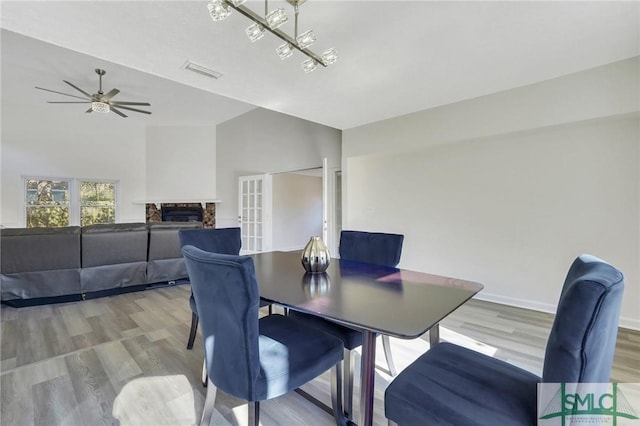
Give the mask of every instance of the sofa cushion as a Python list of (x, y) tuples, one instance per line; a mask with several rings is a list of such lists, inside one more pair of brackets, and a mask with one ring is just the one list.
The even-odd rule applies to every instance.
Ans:
[(147, 270), (147, 279), (148, 283), (156, 283), (186, 279), (188, 276), (182, 255), (180, 241), (178, 235), (179, 230), (202, 228), (202, 222), (181, 222), (161, 223), (149, 223), (149, 240)]
[(168, 223), (162, 222), (152, 223), (148, 224), (149, 234), (149, 245), (148, 260), (169, 259), (178, 258), (183, 259), (180, 241), (178, 235), (178, 231), (185, 229), (197, 229), (202, 228), (202, 222), (183, 222), (185, 223), (176, 222)]
[(129, 286), (147, 284), (146, 274), (148, 239), (148, 231), (145, 223), (125, 223), (123, 224), (103, 224), (87, 226), (82, 228), (82, 257), (81, 286), (82, 292), (90, 292)]
[(126, 223), (124, 224), (101, 224), (82, 227), (82, 268), (136, 262), (147, 262), (148, 231), (145, 223)]
[(14, 229), (10, 228), (0, 230), (1, 274), (7, 274), (25, 272), (72, 269), (80, 267), (80, 228), (76, 226), (71, 227), (49, 228), (19, 228)]

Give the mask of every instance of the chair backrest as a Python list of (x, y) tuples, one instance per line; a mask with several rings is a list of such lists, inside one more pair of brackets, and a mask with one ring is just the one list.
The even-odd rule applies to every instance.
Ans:
[(211, 253), (189, 245), (182, 248), (199, 316), (208, 375), (214, 385), (229, 394), (252, 402), (256, 393), (255, 385), (260, 372), (260, 366), (258, 345), (259, 337), (258, 313), (259, 303), (259, 293), (253, 261), (251, 257)]
[(191, 245), (205, 251), (209, 252), (234, 255), (238, 255), (241, 248), (241, 232), (239, 227), (234, 228), (200, 229), (179, 230), (179, 235), (181, 246)]
[(602, 260), (590, 255), (581, 255), (573, 263), (569, 270), (562, 290), (550, 336), (547, 344), (543, 372), (543, 382), (556, 383), (609, 383), (616, 342), (620, 311), (624, 287), (624, 276), (620, 271)]
[(394, 267), (400, 262), (404, 235), (399, 234), (379, 233), (345, 230), (341, 232), (339, 250), (341, 259), (363, 262)]

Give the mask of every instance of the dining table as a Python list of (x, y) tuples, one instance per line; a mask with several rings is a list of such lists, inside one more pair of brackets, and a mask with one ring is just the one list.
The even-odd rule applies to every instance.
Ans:
[(363, 342), (361, 351), (360, 404), (358, 425), (371, 426), (373, 421), (376, 338), (380, 334), (407, 339), (414, 339), (429, 331), (431, 345), (437, 344), (439, 337), (439, 322), (479, 292), (484, 285), (474, 282), (421, 272), (354, 261), (332, 258), (325, 273), (307, 273), (302, 265), (300, 252), (279, 252), (275, 251), (252, 254), (261, 298), (285, 308), (317, 316), (363, 331)]

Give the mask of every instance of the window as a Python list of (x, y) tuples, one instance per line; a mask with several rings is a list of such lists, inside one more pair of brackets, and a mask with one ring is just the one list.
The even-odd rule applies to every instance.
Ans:
[(74, 225), (79, 225), (83, 226), (100, 223), (115, 223), (117, 207), (117, 182), (85, 179), (69, 179), (24, 177), (26, 193), (25, 223), (27, 228), (38, 227), (56, 227)]
[(84, 226), (99, 223), (115, 223), (115, 202), (116, 186), (115, 182), (102, 182), (80, 181), (80, 225)]
[(35, 227), (57, 227), (69, 225), (70, 197), (70, 181), (65, 181), (51, 180), (27, 179), (26, 182), (27, 201), (26, 206), (26, 227), (30, 228)]

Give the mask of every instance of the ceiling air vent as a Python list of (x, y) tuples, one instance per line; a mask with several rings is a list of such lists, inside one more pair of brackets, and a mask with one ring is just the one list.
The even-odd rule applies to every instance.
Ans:
[(198, 64), (188, 60), (182, 65), (184, 69), (194, 72), (207, 77), (215, 79), (219, 79), (223, 74), (219, 72), (210, 69)]

